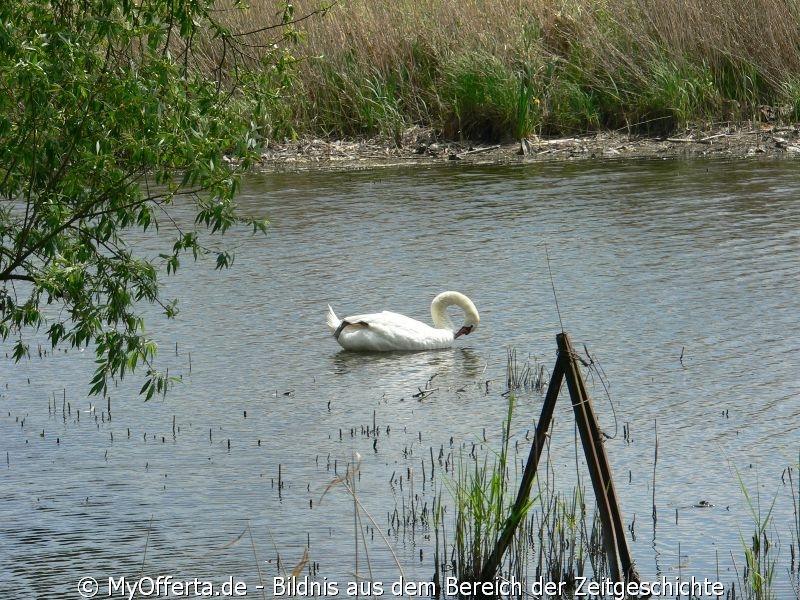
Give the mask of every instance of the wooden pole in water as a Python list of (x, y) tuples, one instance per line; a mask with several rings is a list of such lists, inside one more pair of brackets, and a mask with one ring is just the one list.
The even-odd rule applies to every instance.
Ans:
[(583, 379), (579, 370), (569, 338), (565, 332), (556, 336), (560, 355), (565, 357), (565, 374), (575, 416), (582, 442), (603, 528), (603, 537), (612, 577), (617, 581), (639, 581), (624, 532), (625, 530), (608, 459), (603, 442), (602, 434)]
[(639, 581), (624, 532), (624, 527), (608, 460), (603, 443), (601, 431), (567, 334), (563, 332), (557, 335), (558, 355), (548, 388), (541, 414), (515, 503), (503, 529), (490, 555), (485, 561), (480, 573), (480, 581), (486, 582), (494, 579), (504, 554), (511, 542), (517, 527), (524, 516), (538, 464), (551, 423), (554, 409), (563, 379), (566, 378), (576, 420), (578, 426), (603, 528), (603, 538), (612, 578), (616, 581)]

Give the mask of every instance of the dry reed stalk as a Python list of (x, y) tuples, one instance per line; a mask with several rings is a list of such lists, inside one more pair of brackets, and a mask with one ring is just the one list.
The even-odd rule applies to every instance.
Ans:
[[(573, 134), (605, 127), (634, 126), (651, 123), (668, 130), (691, 120), (748, 120), (759, 117), (760, 105), (785, 106), (782, 116), (800, 117), (800, 6), (795, 0), (716, 0), (510, 0), (393, 0), (330, 0), (320, 13), (321, 0), (298, 0), (292, 4), (304, 43), (295, 44), (278, 29), (265, 28), (280, 21), (280, 1), (253, 0), (247, 10), (233, 9), (233, 0), (217, 2), (219, 20), (234, 32), (254, 32), (246, 37), (248, 53), (237, 57), (238, 64), (257, 65), (258, 60), (285, 52), (301, 60), (290, 62), (297, 78), (275, 90), (265, 123), (265, 136), (281, 128), (339, 136), (384, 133), (400, 139), (400, 131), (412, 124), (433, 125), (451, 136), (524, 137), (532, 133)], [(207, 40), (194, 48), (210, 68), (221, 61), (220, 45)], [(225, 69), (232, 69), (233, 59), (228, 55)]]

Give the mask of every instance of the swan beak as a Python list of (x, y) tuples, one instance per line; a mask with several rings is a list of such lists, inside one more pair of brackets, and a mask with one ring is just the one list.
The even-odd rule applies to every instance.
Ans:
[(463, 335), (467, 335), (472, 331), (473, 327), (471, 326), (462, 326), (454, 335), (454, 339), (456, 339), (461, 336)]

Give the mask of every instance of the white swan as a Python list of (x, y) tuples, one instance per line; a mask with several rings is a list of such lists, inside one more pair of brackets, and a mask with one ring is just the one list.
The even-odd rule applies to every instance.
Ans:
[[(347, 350), (364, 351), (413, 351), (446, 348), (451, 346), (454, 340), (462, 335), (467, 335), (476, 329), (480, 321), (479, 313), (472, 301), (465, 295), (455, 291), (446, 291), (436, 296), (431, 305), (431, 314), (434, 327), (400, 314), (387, 311), (378, 313), (354, 315), (340, 320), (329, 305), (328, 309), (327, 323), (338, 343)], [(456, 331), (447, 312), (448, 306), (456, 306), (462, 309), (465, 315), (463, 326)]]

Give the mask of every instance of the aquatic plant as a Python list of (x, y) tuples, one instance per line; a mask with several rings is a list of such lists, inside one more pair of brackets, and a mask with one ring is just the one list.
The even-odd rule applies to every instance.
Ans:
[(529, 359), (520, 367), (517, 361), (517, 354), (514, 348), (507, 349), (506, 387), (508, 392), (523, 390), (532, 390), (541, 393), (546, 389), (547, 383), (546, 371), (544, 365), (534, 357), (533, 362)]
[[(503, 425), (503, 438), (499, 454), (494, 454), (494, 461), (490, 464), (488, 455), (481, 460), (474, 451), (467, 458), (460, 454), (457, 470), (457, 478), (453, 485), (453, 493), (455, 505), (454, 550), (454, 574), (462, 581), (478, 581), (486, 558), (490, 555), (507, 517), (513, 509), (514, 497), (510, 492), (508, 475), (509, 463), (509, 443), (514, 404), (514, 394), (509, 395), (506, 419)], [(524, 510), (528, 509), (533, 503), (529, 503)]]
[[(792, 524), (792, 541), (790, 545), (791, 560), (790, 571), (796, 574), (798, 587), (800, 589), (800, 478), (798, 480), (796, 489), (793, 473), (800, 469), (800, 459), (796, 467), (790, 466), (784, 471), (789, 483), (789, 490), (792, 500), (794, 518)], [(798, 588), (796, 591), (800, 592)]]
[[(537, 579), (564, 582), (567, 590), (571, 590), (576, 578), (588, 574), (608, 574), (599, 516), (596, 510), (590, 515), (581, 481), (567, 496), (556, 490), (553, 473), (546, 466), (544, 480), (537, 475), (535, 491), (527, 502), (516, 506), (516, 488), (521, 474), (511, 469), (519, 463), (519, 457), (510, 444), (515, 403), (514, 392), (508, 395), (508, 407), (502, 429), (502, 436), (499, 450), (488, 449), (484, 456), (480, 456), (475, 445), (467, 455), (460, 454), (453, 480), (449, 485), (454, 502), (454, 528), (450, 565), (437, 563), (437, 578), (443, 578), (447, 567), (460, 581), (473, 582), (484, 579), (487, 560), (493, 552), (509, 521), (513, 520), (519, 523), (512, 540), (501, 559), (498, 571), (499, 579), (507, 581), (527, 581), (531, 570)], [(509, 381), (515, 380), (516, 364), (513, 353), (509, 352)], [(444, 521), (438, 513), (433, 525), (438, 535), (440, 529), (444, 533)]]
[(738, 469), (736, 472), (740, 488), (750, 511), (754, 525), (752, 533), (749, 538), (745, 538), (744, 534), (740, 533), (745, 556), (745, 567), (742, 587), (746, 598), (750, 598), (754, 600), (768, 600), (775, 597), (772, 588), (775, 571), (776, 560), (770, 552), (772, 544), (768, 535), (768, 530), (772, 523), (772, 514), (777, 496), (773, 500), (765, 514), (761, 507), (760, 495), (757, 488), (755, 498), (752, 497)]
[(357, 493), (357, 483), (361, 466), (361, 456), (356, 451), (352, 461), (348, 464), (344, 475), (337, 476), (326, 485), (320, 500), (320, 504), (327, 493), (334, 489), (341, 488), (351, 497), (353, 509), (354, 573), (355, 580), (361, 580), (360, 550), (363, 550), (370, 582), (372, 578), (372, 566), (369, 555), (369, 549), (364, 521), (365, 517), (372, 526), (372, 531), (377, 530), (390, 553), (398, 570), (399, 576), (404, 578), (404, 571), (392, 547), (373, 517), (362, 504)]

